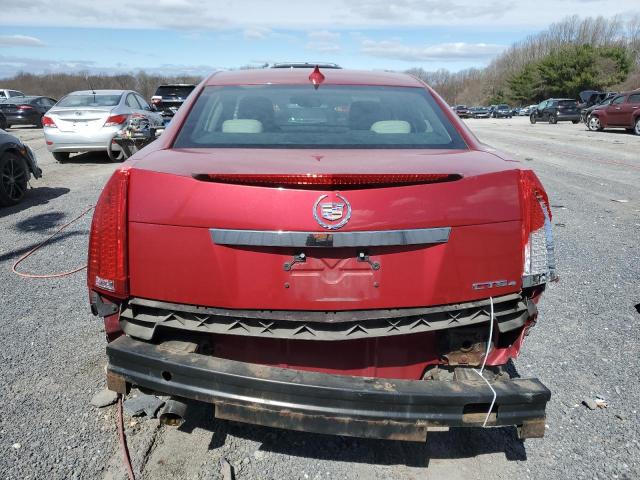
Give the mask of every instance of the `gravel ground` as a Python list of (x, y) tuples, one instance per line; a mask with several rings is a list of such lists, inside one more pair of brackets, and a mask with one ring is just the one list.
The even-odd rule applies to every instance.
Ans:
[[(365, 440), (299, 433), (215, 420), (206, 406), (193, 406), (184, 425), (178, 429), (160, 427), (155, 420), (127, 419), (127, 430), (134, 466), (141, 478), (221, 479), (219, 461), (225, 457), (234, 468), (236, 479), (401, 479), (640, 478), (638, 399), (640, 395), (638, 380), (640, 316), (633, 307), (640, 302), (640, 138), (622, 133), (591, 133), (578, 124), (529, 125), (527, 118), (497, 120), (468, 120), (468, 124), (483, 141), (512, 155), (536, 171), (547, 188), (552, 202), (561, 281), (550, 288), (541, 304), (541, 317), (515, 366), (522, 376), (538, 376), (552, 391), (545, 439), (518, 442), (513, 428), (455, 430), (430, 433), (426, 444)], [(114, 407), (98, 410), (88, 403), (95, 392), (104, 387), (104, 343), (101, 325), (88, 311), (83, 274), (52, 280), (21, 279), (9, 271), (16, 258), (95, 202), (101, 187), (115, 167), (100, 155), (83, 155), (59, 166), (46, 151), (40, 129), (14, 129), (36, 152), (45, 174), (21, 205), (0, 211), (0, 335), (5, 344), (0, 351), (0, 395), (6, 402), (0, 413), (0, 479), (125, 478), (116, 438)], [(89, 216), (67, 229), (50, 247), (26, 261), (21, 268), (40, 273), (70, 269), (85, 262)], [(610, 405), (605, 409), (587, 410), (580, 401), (602, 395)]]

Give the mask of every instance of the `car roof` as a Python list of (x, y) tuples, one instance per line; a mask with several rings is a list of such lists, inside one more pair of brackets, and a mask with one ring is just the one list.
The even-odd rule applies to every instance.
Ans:
[[(309, 69), (300, 69), (270, 68), (268, 69), (261, 69), (222, 71), (213, 74), (206, 80), (206, 85), (210, 86), (219, 85), (251, 85), (274, 84), (311, 84), (309, 77), (310, 73)], [(397, 72), (355, 70), (341, 69), (320, 69), (325, 77), (323, 84), (346, 85), (363, 85), (409, 87), (424, 87), (423, 83), (411, 75)]]
[(75, 91), (68, 94), (69, 95), (90, 95), (94, 94), (109, 95), (120, 95), (126, 92), (130, 92), (130, 90), (124, 90), (104, 89), (97, 89), (93, 90), (89, 90)]

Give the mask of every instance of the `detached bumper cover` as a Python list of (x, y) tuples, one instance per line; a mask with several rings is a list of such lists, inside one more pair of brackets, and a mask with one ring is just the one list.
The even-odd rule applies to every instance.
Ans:
[[(216, 417), (269, 426), (322, 433), (418, 441), (425, 440), (428, 426), (482, 426), (493, 397), (491, 389), (478, 376), (478, 381), (418, 381), (379, 379), (325, 374), (251, 364), (192, 353), (185, 353), (123, 336), (107, 345), (109, 387), (123, 393), (129, 383), (171, 395), (216, 404)], [(486, 426), (519, 426), (522, 437), (541, 437), (544, 433), (545, 408), (551, 393), (538, 379), (514, 379), (491, 383), (498, 396)]]

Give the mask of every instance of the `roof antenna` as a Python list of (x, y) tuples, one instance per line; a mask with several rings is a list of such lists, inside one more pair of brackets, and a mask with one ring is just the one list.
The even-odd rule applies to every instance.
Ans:
[[(89, 75), (87, 74), (85, 78), (89, 86), (91, 91), (94, 96), (95, 97), (96, 93), (94, 88), (93, 88), (91, 84)], [(93, 99), (95, 100), (95, 98)]]
[(309, 76), (309, 79), (312, 83), (315, 89), (317, 90), (322, 82), (324, 82), (325, 78), (325, 75), (321, 73), (321, 72), (318, 65), (316, 65), (313, 71)]

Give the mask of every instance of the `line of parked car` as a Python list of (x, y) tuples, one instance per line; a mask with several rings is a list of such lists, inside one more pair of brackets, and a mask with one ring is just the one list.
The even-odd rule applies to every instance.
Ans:
[(71, 92), (58, 101), (46, 96), (26, 95), (18, 90), (0, 89), (0, 206), (10, 206), (18, 203), (26, 193), (28, 180), (32, 177), (38, 178), (42, 174), (32, 150), (16, 137), (4, 131), (14, 125), (30, 125), (43, 128), (47, 148), (58, 162), (65, 163), (71, 154), (92, 151), (108, 151), (111, 161), (122, 161), (124, 157), (121, 146), (113, 142), (116, 135), (134, 120), (139, 124), (142, 119), (146, 125), (156, 128), (167, 124), (196, 85), (160, 85), (149, 103), (139, 93), (129, 90), (87, 90)]
[(624, 128), (630, 133), (640, 134), (640, 89), (629, 92), (602, 92), (591, 90), (580, 92), (580, 100), (568, 98), (550, 98), (536, 105), (512, 108), (508, 104), (492, 105), (488, 107), (478, 106), (469, 108), (465, 105), (457, 105), (452, 108), (460, 118), (511, 118), (515, 116), (528, 116), (532, 125), (538, 122), (546, 122), (553, 124), (563, 121), (569, 121), (575, 124), (582, 122), (592, 131), (599, 131), (609, 128)]
[(517, 116), (529, 116), (533, 107), (537, 105), (532, 105), (524, 107), (512, 107), (507, 104), (495, 104), (497, 105), (485, 106), (478, 106), (468, 107), (465, 105), (457, 105), (452, 108), (460, 118), (511, 118)]

